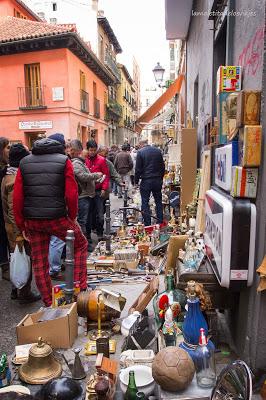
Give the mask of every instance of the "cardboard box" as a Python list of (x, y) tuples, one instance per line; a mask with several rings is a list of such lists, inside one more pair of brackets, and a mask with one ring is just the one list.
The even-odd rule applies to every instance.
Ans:
[(263, 126), (259, 125), (249, 126), (245, 126), (244, 129), (240, 129), (239, 134), (239, 165), (243, 167), (259, 167), (261, 160), (261, 151), (262, 131), (262, 127)]
[(257, 191), (258, 173), (258, 168), (245, 168), (236, 166), (232, 168), (232, 181), (231, 196), (235, 197), (246, 198), (256, 198)]
[(242, 91), (238, 94), (237, 99), (236, 127), (240, 127), (244, 125), (260, 125), (260, 119), (261, 97), (261, 91), (253, 91), (249, 90), (247, 91)]
[(46, 309), (42, 309), (32, 314), (27, 314), (19, 323), (16, 328), (17, 340), (18, 345), (33, 343), (37, 342), (38, 338), (41, 337), (46, 341), (50, 343), (53, 348), (71, 348), (78, 334), (78, 325), (77, 304), (75, 303), (69, 305), (63, 306), (57, 309), (49, 309), (52, 310), (68, 310), (65, 316), (51, 320), (39, 322)]
[(240, 91), (241, 89), (241, 67), (239, 66), (221, 66), (218, 68), (217, 75), (217, 89), (216, 93), (218, 94), (222, 92), (231, 92)]

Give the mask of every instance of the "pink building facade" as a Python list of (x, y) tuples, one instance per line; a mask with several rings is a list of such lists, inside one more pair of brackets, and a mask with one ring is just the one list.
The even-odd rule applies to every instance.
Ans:
[[(0, 135), (8, 137), (11, 142), (22, 142), (30, 147), (39, 134), (49, 135), (56, 132), (63, 133), (66, 139), (78, 138), (85, 144), (88, 139), (93, 138), (99, 143), (105, 144), (108, 128), (105, 118), (105, 110), (109, 85), (113, 83), (114, 79), (112, 75), (96, 57), (76, 33), (74, 26), (61, 26), (29, 21), (9, 17), (0, 19), (0, 76), (5, 78), (0, 78)], [(9, 38), (11, 28), (16, 32), (20, 32), (21, 38)], [(25, 41), (25, 35), (29, 36)]]

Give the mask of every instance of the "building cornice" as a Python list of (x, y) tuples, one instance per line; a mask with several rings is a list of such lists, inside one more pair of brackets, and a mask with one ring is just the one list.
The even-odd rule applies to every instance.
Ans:
[(39, 37), (0, 43), (0, 56), (22, 53), (58, 49), (63, 48), (67, 48), (74, 54), (108, 86), (115, 83), (114, 77), (82, 40), (76, 32), (68, 32), (66, 33), (62, 33), (55, 35), (45, 36)]
[(103, 16), (100, 16), (96, 18), (100, 26), (102, 26), (103, 29), (107, 35), (111, 43), (112, 43), (117, 54), (122, 53), (122, 49), (115, 34), (114, 33), (112, 28), (111, 27), (107, 18)]

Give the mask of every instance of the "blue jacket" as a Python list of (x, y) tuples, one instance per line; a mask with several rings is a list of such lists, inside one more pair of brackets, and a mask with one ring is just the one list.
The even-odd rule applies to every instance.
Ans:
[(138, 151), (136, 160), (135, 175), (135, 179), (136, 185), (140, 179), (163, 179), (165, 168), (163, 157), (161, 152), (158, 148), (147, 145)]

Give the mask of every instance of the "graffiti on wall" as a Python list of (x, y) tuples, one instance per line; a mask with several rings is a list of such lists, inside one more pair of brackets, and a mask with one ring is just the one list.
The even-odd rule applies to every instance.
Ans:
[(239, 56), (237, 65), (245, 67), (245, 75), (255, 76), (262, 66), (263, 62), (264, 37), (264, 27), (260, 27), (248, 43), (243, 49)]

